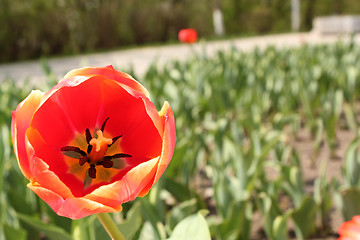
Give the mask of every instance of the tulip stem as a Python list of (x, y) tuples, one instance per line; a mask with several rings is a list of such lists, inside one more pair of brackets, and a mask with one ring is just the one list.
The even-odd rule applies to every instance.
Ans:
[(125, 238), (117, 227), (112, 218), (106, 213), (100, 213), (96, 214), (97, 217), (107, 232), (113, 240), (125, 240)]

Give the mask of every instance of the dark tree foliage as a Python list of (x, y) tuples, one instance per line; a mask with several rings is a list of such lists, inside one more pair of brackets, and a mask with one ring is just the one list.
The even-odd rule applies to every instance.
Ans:
[[(178, 31), (182, 28), (192, 27), (198, 30), (200, 37), (205, 38), (213, 37), (212, 11), (214, 7), (219, 7), (223, 10), (226, 33), (230, 35), (244, 35), (283, 32), (290, 31), (291, 23), (290, 19), (291, 1), (287, 0), (179, 0), (123, 0), (119, 1), (109, 0), (34, 0), (30, 1), (16, 0), (0, 0), (0, 62), (35, 58), (52, 55), (74, 54), (116, 48), (124, 46), (176, 41)], [(315, 16), (338, 14), (355, 14), (360, 13), (360, 6), (357, 0), (301, 0), (301, 28), (306, 31), (311, 29), (312, 21)]]

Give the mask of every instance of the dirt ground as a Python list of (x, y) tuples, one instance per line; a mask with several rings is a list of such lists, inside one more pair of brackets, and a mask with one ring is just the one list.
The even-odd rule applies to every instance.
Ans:
[[(355, 138), (355, 133), (349, 130), (339, 129), (336, 132), (338, 143), (335, 154), (335, 157), (331, 157), (331, 153), (327, 144), (323, 144), (317, 156), (314, 151), (314, 142), (308, 130), (302, 129), (298, 132), (296, 139), (292, 139), (290, 142), (297, 152), (300, 158), (302, 171), (306, 188), (305, 187), (306, 192), (312, 194), (315, 180), (319, 175), (321, 171), (320, 169), (324, 160), (326, 163), (326, 176), (329, 181), (334, 178), (341, 182), (343, 181), (341, 171), (346, 151), (350, 143)], [(329, 218), (331, 228), (330, 232), (326, 233), (326, 236), (321, 236), (320, 232), (309, 238), (312, 240), (332, 240), (338, 238), (337, 230), (341, 223), (344, 221), (341, 212), (334, 206)], [(255, 214), (252, 226), (252, 235), (251, 239), (257, 240), (260, 239), (267, 239), (264, 233), (262, 216), (259, 214)], [(289, 232), (290, 239), (296, 239), (294, 231)], [(293, 227), (291, 221), (289, 224), (289, 230)]]
[[(348, 147), (355, 136), (355, 133), (348, 130), (340, 130), (340, 128), (337, 132), (338, 145), (336, 151), (336, 156), (331, 158), (330, 149), (325, 143), (320, 152), (318, 156), (315, 160), (311, 160), (311, 154), (313, 154), (311, 138), (309, 134), (304, 131), (302, 132), (303, 136), (303, 140), (297, 141), (294, 145), (301, 157), (302, 168), (304, 177), (306, 182), (306, 190), (309, 192), (313, 192), (313, 186), (314, 180), (318, 177), (320, 172), (320, 168), (322, 161), (326, 161), (326, 176), (329, 181), (334, 178), (341, 182), (343, 181), (341, 172), (344, 161), (345, 154)], [(337, 233), (337, 229), (344, 220), (340, 211), (334, 207), (329, 219), (331, 228), (333, 233)], [(334, 235), (333, 237), (315, 238), (313, 239), (338, 239)]]
[[(341, 182), (343, 181), (341, 173), (344, 161), (345, 154), (349, 145), (355, 136), (355, 133), (349, 130), (337, 129), (337, 135), (338, 145), (334, 156), (332, 158), (328, 145), (324, 144), (320, 151), (318, 156), (313, 160), (312, 157), (314, 153), (313, 146), (313, 142), (309, 133), (305, 131), (300, 131), (300, 137), (294, 144), (295, 148), (298, 152), (300, 156), (302, 165), (302, 171), (306, 184), (306, 191), (312, 193), (313, 191), (314, 181), (319, 175), (322, 162), (325, 161), (326, 165), (326, 176), (328, 181), (334, 178)], [(338, 239), (337, 229), (344, 220), (341, 211), (334, 206), (330, 216), (331, 236), (310, 238), (313, 239)]]

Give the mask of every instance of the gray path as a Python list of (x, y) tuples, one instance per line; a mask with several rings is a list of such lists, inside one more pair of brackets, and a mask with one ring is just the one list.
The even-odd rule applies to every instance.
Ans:
[[(193, 54), (193, 51), (200, 52), (204, 50), (210, 55), (220, 50), (224, 50), (229, 49), (233, 46), (245, 51), (258, 47), (262, 48), (271, 45), (278, 47), (295, 47), (304, 44), (309, 44), (330, 43), (340, 40), (348, 41), (350, 37), (346, 36), (341, 37), (333, 35), (322, 36), (315, 33), (290, 33), (288, 34), (273, 35), (258, 37), (254, 37), (238, 39), (197, 43), (191, 47), (187, 45), (180, 44), (155, 47), (148, 47), (108, 52), (75, 56), (70, 57), (52, 58), (47, 60), (52, 70), (59, 79), (67, 72), (72, 69), (84, 66), (105, 66), (110, 64), (120, 70), (127, 70), (132, 65), (136, 74), (141, 77), (146, 71), (153, 61), (157, 59), (158, 67), (173, 59), (183, 60)], [(43, 70), (40, 61), (29, 61), (17, 63), (0, 64), (0, 82), (8, 77), (15, 80), (20, 81), (27, 79), (33, 82), (40, 83), (46, 78)], [(355, 42), (360, 43), (360, 36), (359, 34), (355, 36)]]

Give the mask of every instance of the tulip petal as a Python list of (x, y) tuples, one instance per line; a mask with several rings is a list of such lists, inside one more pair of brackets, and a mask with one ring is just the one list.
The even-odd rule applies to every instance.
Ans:
[(12, 114), (12, 121), (11, 125), (12, 137), (13, 144), (16, 157), (17, 157), (18, 163), (22, 172), (27, 179), (29, 179), (31, 175), (29, 168), (29, 162), (28, 157), (26, 153), (25, 142), (25, 134), (26, 130), (29, 126), (34, 113), (40, 104), (42, 98), (44, 93), (38, 90), (37, 91), (33, 91), (29, 94), (27, 98), (20, 103), (17, 108)]
[(137, 196), (142, 190), (143, 186), (148, 185), (148, 182), (152, 181), (153, 177), (156, 172), (156, 167), (158, 162), (158, 158), (155, 158), (143, 163), (133, 168), (120, 180), (111, 184), (102, 186), (95, 190), (90, 194), (84, 197), (111, 207), (116, 208), (120, 205), (125, 202), (134, 200)]
[(165, 102), (160, 112), (159, 113), (160, 117), (164, 119), (164, 130), (162, 147), (162, 151), (157, 167), (156, 173), (153, 180), (146, 186), (143, 189), (139, 194), (139, 196), (145, 196), (153, 185), (157, 182), (164, 172), (170, 162), (174, 151), (176, 140), (175, 124), (174, 115), (170, 106), (168, 102)]
[(358, 236), (360, 237), (360, 226), (353, 222), (354, 221), (349, 221), (344, 223), (340, 226), (338, 231), (339, 231), (340, 234), (347, 236), (353, 235)]
[(48, 145), (44, 139), (36, 129), (29, 127), (26, 133), (26, 142), (27, 154), (32, 159), (29, 159), (31, 163), (30, 168), (32, 175), (32, 180), (49, 189), (59, 194), (63, 197), (72, 196), (84, 196), (83, 184), (76, 176), (68, 171), (68, 167), (64, 160), (64, 155), (59, 150)]
[(36, 183), (29, 183), (27, 186), (33, 191), (49, 205), (58, 215), (66, 217), (73, 219), (79, 219), (96, 213), (111, 212), (116, 212), (121, 211), (122, 207), (118, 205), (118, 208), (113, 208), (109, 207), (97, 202), (92, 201), (88, 199), (82, 198), (64, 198), (58, 194), (48, 189), (41, 186)]
[[(114, 136), (122, 135), (120, 142), (124, 153), (127, 153), (132, 155), (131, 161), (136, 161), (137, 158), (147, 160), (159, 156), (161, 149), (161, 138), (154, 123), (148, 114), (148, 110), (141, 97), (139, 98), (135, 97), (130, 94), (114, 81), (103, 81), (100, 86), (100, 89), (103, 96), (102, 103), (103, 101), (103, 111), (107, 113), (106, 117), (110, 117), (107, 123), (105, 131), (107, 131)], [(155, 106), (150, 106), (155, 109)]]
[(64, 79), (70, 78), (74, 76), (78, 76), (101, 75), (114, 80), (121, 84), (126, 90), (135, 95), (138, 94), (144, 95), (149, 98), (149, 94), (146, 88), (141, 85), (140, 83), (135, 80), (129, 75), (125, 73), (118, 71), (113, 68), (114, 67), (110, 65), (104, 68), (94, 67), (88, 67), (77, 69), (75, 69), (71, 71), (64, 76)]
[(37, 182), (39, 185), (56, 193), (65, 198), (71, 197), (73, 196), (70, 190), (60, 179), (54, 172), (49, 170), (49, 167), (45, 162), (38, 158), (34, 156), (31, 160), (33, 163), (35, 167), (33, 169), (34, 177), (33, 181)]
[(354, 216), (352, 219), (352, 220), (345, 222), (341, 224), (338, 230), (338, 232), (340, 235), (340, 239), (346, 240), (347, 239), (358, 239), (360, 240), (360, 216)]
[(352, 220), (354, 222), (360, 227), (360, 215), (357, 215), (353, 217)]
[(75, 80), (73, 79), (67, 79), (62, 82), (62, 86), (52, 90), (52, 94), (46, 96), (47, 98), (37, 113), (36, 113), (32, 122), (32, 126), (38, 130), (44, 138), (48, 144), (61, 148), (67, 144), (73, 138), (76, 133), (85, 133), (86, 128), (94, 128), (98, 122), (99, 114), (102, 104), (99, 88), (99, 84), (105, 78), (98, 77), (94, 77), (78, 83), (75, 87), (68, 85)]
[(143, 98), (143, 97), (141, 98), (145, 106), (146, 111), (148, 116), (149, 116), (153, 123), (155, 127), (156, 127), (161, 138), (163, 137), (164, 129), (164, 121), (157, 111), (155, 105), (147, 98)]
[(110, 185), (100, 187), (87, 197), (93, 200), (108, 204), (120, 204), (135, 199), (136, 196), (145, 196), (153, 185), (155, 184), (164, 172), (170, 161), (173, 154), (176, 138), (174, 115), (168, 102), (165, 102), (163, 108), (159, 113), (160, 117), (163, 121), (162, 128), (164, 129), (163, 136), (162, 150), (161, 157), (155, 158), (141, 164), (140, 164), (129, 171), (121, 180)]
[(159, 179), (164, 172), (170, 161), (173, 155), (174, 150), (176, 141), (176, 137), (175, 124), (174, 115), (169, 103), (165, 102), (159, 114), (162, 118), (165, 118), (164, 134), (163, 139), (163, 144), (161, 156), (160, 161), (155, 179), (155, 182)]

